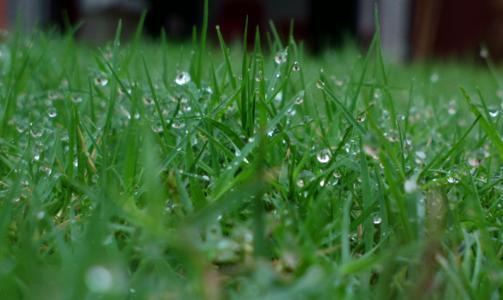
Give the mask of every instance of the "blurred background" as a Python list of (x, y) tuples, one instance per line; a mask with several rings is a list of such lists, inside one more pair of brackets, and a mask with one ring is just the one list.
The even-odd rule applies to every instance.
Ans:
[[(363, 46), (368, 45), (374, 31), (373, 8), (376, 1), (379, 7), (382, 32), (383, 48), (390, 58), (398, 60), (441, 58), (449, 56), (471, 57), (475, 59), (488, 53), (495, 59), (503, 59), (503, 0), (318, 0), (210, 0), (210, 30), (219, 23), (226, 39), (239, 39), (246, 14), (253, 29), (256, 25), (267, 30), (269, 19), (274, 22), (281, 34), (287, 35), (291, 19), (295, 19), (295, 37), (303, 42), (315, 53), (327, 46), (341, 46), (346, 40), (353, 40)], [(77, 35), (80, 40), (96, 44), (103, 43), (114, 36), (118, 20), (122, 18), (125, 39), (133, 33), (143, 11), (147, 11), (145, 32), (155, 38), (164, 30), (170, 39), (181, 40), (190, 38), (193, 25), (199, 25), (202, 18), (203, 0), (170, 1), (166, 0), (0, 0), (0, 27), (6, 29), (18, 27), (27, 32), (39, 27), (63, 30), (78, 25)]]

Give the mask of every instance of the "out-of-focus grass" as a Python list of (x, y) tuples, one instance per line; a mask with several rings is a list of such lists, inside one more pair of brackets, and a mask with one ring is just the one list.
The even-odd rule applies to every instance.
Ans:
[(255, 44), (229, 49), (220, 35), (220, 47), (207, 46), (204, 35), (191, 45), (176, 46), (165, 40), (154, 44), (138, 37), (127, 45), (120, 45), (120, 39), (99, 49), (88, 49), (68, 37), (60, 38), (38, 33), (28, 37), (11, 33), (0, 46), (0, 299), (222, 299), (292, 299), (447, 298), (498, 299), (503, 292), (502, 245), (502, 120), (503, 80), (499, 68), (444, 63), (395, 66), (383, 62), (377, 37), (367, 55), (352, 49), (330, 52), (310, 58), (293, 39), (281, 40), (273, 32), (268, 37), (249, 31), (257, 36)]

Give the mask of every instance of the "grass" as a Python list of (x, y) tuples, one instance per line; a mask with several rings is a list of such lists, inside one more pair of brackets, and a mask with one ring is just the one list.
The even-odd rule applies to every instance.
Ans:
[(425, 63), (400, 66), (384, 62), (378, 37), (365, 55), (350, 47), (314, 58), (292, 39), (282, 40), (274, 30), (269, 34), (255, 33), (255, 44), (228, 47), (217, 29), (219, 45), (207, 45), (205, 32), (191, 44), (173, 45), (166, 39), (154, 44), (137, 35), (131, 43), (120, 45), (120, 27), (115, 41), (96, 50), (79, 44), (70, 36), (59, 37), (38, 33), (28, 36), (9, 34), (0, 45), (0, 298), (5, 299), (303, 299), (383, 299), (396, 298), (499, 299), (503, 293), (502, 166), (503, 151), (501, 111), (503, 87), (502, 72), (487, 59), (490, 68), (464, 63)]

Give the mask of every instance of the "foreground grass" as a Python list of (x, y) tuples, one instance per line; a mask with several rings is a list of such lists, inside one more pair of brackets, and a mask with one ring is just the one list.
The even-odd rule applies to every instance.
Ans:
[(500, 71), (467, 66), (440, 64), (401, 67), (384, 64), (377, 40), (363, 57), (355, 49), (329, 53), (319, 58), (305, 57), (297, 44), (273, 38), (257, 40), (255, 50), (243, 52), (241, 47), (206, 48), (205, 38), (182, 47), (166, 43), (146, 44), (139, 38), (122, 47), (118, 41), (96, 50), (77, 45), (72, 38), (51, 38), (38, 34), (26, 39), (12, 34), (0, 45), (0, 298), (5, 299), (216, 299), (220, 298), (329, 299), (405, 298), (498, 299), (503, 291), (502, 166), (503, 149), (501, 111), (503, 92)]

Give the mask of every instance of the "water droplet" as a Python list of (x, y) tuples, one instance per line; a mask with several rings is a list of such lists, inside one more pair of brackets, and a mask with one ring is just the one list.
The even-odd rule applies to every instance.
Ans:
[(376, 213), (373, 217), (373, 224), (376, 225), (377, 225), (381, 224), (382, 220), (382, 218), (377, 214)]
[(172, 128), (177, 129), (181, 129), (185, 127), (185, 123), (181, 122), (176, 122), (176, 121), (172, 123)]
[(99, 77), (95, 78), (95, 84), (103, 87), (107, 85), (108, 83), (108, 79), (104, 77)]
[(299, 95), (300, 96), (296, 97), (295, 102), (296, 105), (301, 105), (304, 101), (304, 97), (303, 97)]
[(329, 162), (331, 158), (331, 153), (329, 149), (324, 149), (318, 152), (316, 157), (319, 163), (325, 164)]
[(408, 179), (404, 182), (404, 189), (406, 193), (411, 193), (415, 192), (418, 188), (417, 182), (417, 178), (414, 176)]
[(143, 99), (143, 103), (148, 106), (153, 105), (154, 103), (153, 99), (149, 97), (144, 97)]
[(300, 66), (299, 62), (295, 61), (293, 64), (292, 69), (293, 72), (296, 72), (300, 71)]
[(49, 176), (50, 174), (51, 176), (52, 171), (51, 167), (47, 165), (45, 165), (41, 167), (40, 170)]
[(279, 92), (275, 95), (274, 100), (279, 102), (280, 101), (281, 101), (283, 97), (283, 93), (281, 91)]
[(456, 114), (456, 104), (455, 100), (451, 100), (449, 103), (448, 109), (448, 113), (449, 115), (453, 115)]
[(455, 184), (459, 183), (459, 179), (457, 179), (457, 178), (453, 176), (449, 176), (447, 179), (447, 182), (451, 184)]
[(479, 53), (481, 57), (481, 58), (486, 59), (487, 59), (489, 55), (489, 52), (487, 48), (488, 47), (482, 46), (480, 50), (480, 53)]
[(279, 65), (285, 63), (287, 60), (287, 50), (285, 50), (278, 52), (274, 57), (274, 59), (275, 63)]
[(57, 110), (54, 108), (50, 108), (48, 111), (48, 117), (51, 118), (55, 118), (57, 115)]
[(303, 188), (305, 185), (304, 180), (302, 179), (298, 179), (296, 183), (296, 184), (299, 188)]
[(366, 119), (366, 115), (365, 113), (361, 113), (361, 114), (357, 116), (356, 121), (359, 123), (363, 123)]
[(439, 80), (439, 75), (437, 73), (433, 73), (432, 75), (431, 73), (430, 79), (431, 83), (437, 83)]
[(188, 84), (191, 80), (191, 78), (188, 72), (182, 71), (180, 72), (178, 72), (175, 78), (175, 83), (180, 86)]
[(321, 179), (319, 183), (320, 187), (324, 187), (325, 185), (325, 180), (323, 179)]
[(425, 162), (426, 156), (425, 152), (423, 151), (416, 151), (415, 154), (415, 162), (418, 164), (423, 164)]
[(378, 149), (373, 147), (369, 145), (364, 145), (363, 148), (364, 152), (375, 160), (379, 160), (378, 151)]
[(106, 268), (102, 266), (93, 266), (86, 271), (85, 277), (85, 281), (88, 288), (92, 291), (98, 293), (103, 293), (109, 291), (112, 287), (113, 281), (113, 277), (111, 272)]
[(473, 168), (478, 168), (480, 165), (481, 164), (481, 160), (477, 158), (469, 158), (468, 160), (468, 164)]
[(38, 211), (36, 214), (36, 218), (39, 220), (42, 220), (45, 216), (45, 211), (41, 210), (42, 211)]
[(499, 110), (495, 109), (489, 109), (489, 116), (492, 118), (496, 118), (499, 114)]
[(30, 131), (31, 136), (34, 138), (39, 138), (43, 135), (43, 131), (39, 129), (34, 128), (33, 127)]
[(73, 162), (73, 166), (76, 167), (80, 166), (79, 165), (79, 162), (77, 158), (75, 158)]
[(323, 90), (325, 87), (325, 83), (321, 80), (317, 80), (316, 83), (316, 87), (321, 90)]
[(83, 100), (83, 98), (79, 96), (75, 95), (71, 97), (72, 102), (76, 104), (81, 103)]

